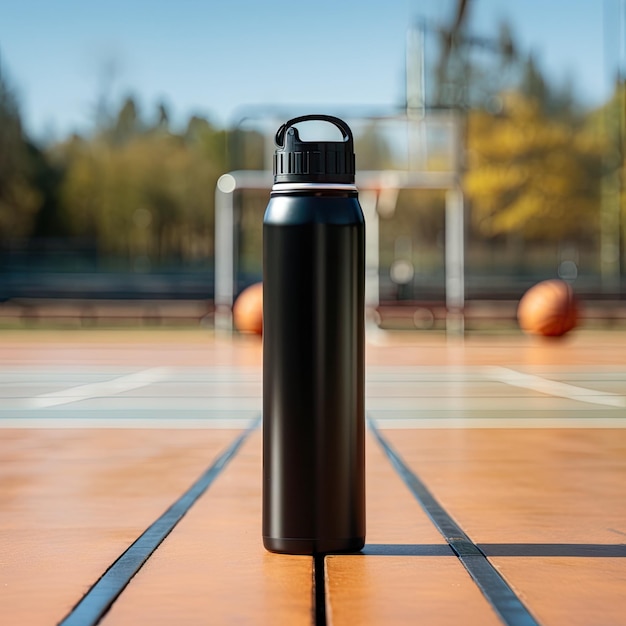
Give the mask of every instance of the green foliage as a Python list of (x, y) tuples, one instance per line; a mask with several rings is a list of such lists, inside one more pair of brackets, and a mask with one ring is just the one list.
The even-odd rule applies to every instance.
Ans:
[(213, 231), (214, 191), (217, 179), (224, 170), (224, 163), (215, 146), (221, 133), (196, 118), (184, 135), (171, 134), (165, 130), (162, 115), (156, 128), (142, 133), (134, 106), (128, 100), (121, 110), (112, 133), (106, 133), (91, 140), (73, 139), (56, 149), (54, 157), (63, 163), (66, 172), (62, 188), (62, 202), (73, 235), (86, 235), (96, 240), (100, 252), (126, 258), (132, 263), (140, 259), (145, 263), (162, 263), (172, 259), (188, 262), (211, 257), (213, 250)]
[(28, 143), (23, 135), (17, 102), (0, 68), (0, 244), (10, 239), (27, 237), (31, 232), (36, 214), (42, 203), (42, 193), (33, 182), (33, 156)]
[(357, 156), (357, 167), (361, 170), (381, 170), (389, 168), (392, 162), (392, 157), (391, 150), (384, 136), (379, 130), (375, 124), (371, 123), (359, 134), (355, 138), (355, 153)]

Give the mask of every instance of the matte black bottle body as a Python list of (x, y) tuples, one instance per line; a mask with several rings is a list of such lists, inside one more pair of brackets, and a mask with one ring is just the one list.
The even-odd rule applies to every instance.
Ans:
[(273, 551), (300, 554), (359, 550), (364, 544), (365, 531), (364, 382), (364, 219), (354, 187), (341, 190), (310, 184), (305, 191), (273, 192), (264, 220), (264, 397), (263, 539), (265, 547)]

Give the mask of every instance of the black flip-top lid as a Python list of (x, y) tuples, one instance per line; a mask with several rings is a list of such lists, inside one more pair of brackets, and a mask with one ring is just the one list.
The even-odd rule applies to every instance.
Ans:
[[(348, 125), (341, 119), (326, 115), (308, 115), (289, 120), (278, 129), (275, 140), (276, 146), (273, 169), (275, 183), (338, 183), (353, 184), (355, 180), (355, 159), (352, 133)], [(294, 125), (306, 121), (326, 121), (336, 126), (342, 133), (343, 141), (302, 141)]]

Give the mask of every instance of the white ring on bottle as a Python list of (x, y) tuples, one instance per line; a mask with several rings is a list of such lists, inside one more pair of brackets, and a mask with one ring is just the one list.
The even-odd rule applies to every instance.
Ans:
[(315, 190), (326, 189), (348, 191), (357, 191), (356, 184), (329, 183), (275, 183), (272, 187), (272, 192), (294, 191), (307, 190)]

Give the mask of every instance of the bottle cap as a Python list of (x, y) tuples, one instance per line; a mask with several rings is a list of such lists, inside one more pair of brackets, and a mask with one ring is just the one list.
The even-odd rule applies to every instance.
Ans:
[[(348, 125), (341, 119), (326, 115), (308, 115), (289, 120), (278, 129), (275, 139), (276, 147), (273, 168), (275, 183), (336, 183), (355, 184), (355, 159), (352, 133)], [(306, 121), (326, 121), (336, 126), (342, 133), (343, 141), (302, 141), (294, 125)]]

